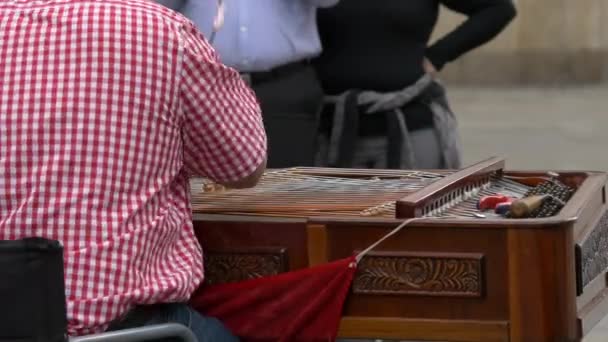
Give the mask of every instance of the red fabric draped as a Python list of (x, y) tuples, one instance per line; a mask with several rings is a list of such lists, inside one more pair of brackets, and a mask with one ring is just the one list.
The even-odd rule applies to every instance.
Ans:
[(345, 300), (350, 288), (356, 269), (355, 258), (351, 257), (322, 265), (273, 276), (233, 283), (201, 287), (193, 297), (190, 304), (196, 309), (206, 315), (218, 318), (234, 333), (246, 341), (282, 341), (286, 342), (301, 341), (311, 342), (316, 341), (335, 341)]

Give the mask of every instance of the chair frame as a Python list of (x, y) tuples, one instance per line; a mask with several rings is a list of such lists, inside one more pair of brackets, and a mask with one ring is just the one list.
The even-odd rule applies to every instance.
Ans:
[(168, 323), (121, 330), (85, 336), (73, 337), (68, 340), (70, 342), (137, 342), (150, 341), (168, 338), (178, 338), (185, 342), (198, 342), (198, 340), (192, 331), (187, 327), (181, 324), (173, 323)]

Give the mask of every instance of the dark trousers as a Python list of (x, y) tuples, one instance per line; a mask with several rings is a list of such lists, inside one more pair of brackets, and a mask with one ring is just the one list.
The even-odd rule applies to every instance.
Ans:
[[(178, 323), (184, 325), (190, 329), (197, 338), (199, 342), (237, 342), (240, 340), (232, 334), (220, 321), (214, 318), (203, 316), (190, 307), (186, 304), (178, 303), (163, 304), (150, 306), (141, 306), (137, 307), (130, 312), (123, 318), (113, 323), (108, 329), (108, 331), (114, 331), (159, 324), (172, 323)], [(180, 342), (182, 339), (168, 338), (149, 342)]]
[(251, 74), (251, 84), (261, 104), (268, 141), (268, 168), (274, 168), (301, 166), (313, 166), (315, 157), (315, 148), (319, 113), (322, 105), (323, 93), (315, 72), (311, 65), (301, 63), (297, 63), (284, 68), (280, 67), (274, 71), (257, 74)]

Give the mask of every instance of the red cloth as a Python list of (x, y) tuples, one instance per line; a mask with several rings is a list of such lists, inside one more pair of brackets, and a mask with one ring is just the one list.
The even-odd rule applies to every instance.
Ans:
[(319, 341), (335, 341), (338, 330), (344, 302), (349, 291), (356, 270), (355, 258), (351, 257), (322, 265), (269, 277), (260, 278), (241, 282), (201, 287), (193, 297), (190, 304), (196, 309), (206, 315), (218, 318), (234, 333), (246, 341), (304, 341), (308, 342)]

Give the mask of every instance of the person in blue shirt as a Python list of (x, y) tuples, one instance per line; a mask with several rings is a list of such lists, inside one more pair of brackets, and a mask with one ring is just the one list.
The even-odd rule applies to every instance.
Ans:
[[(212, 45), (218, 53), (223, 63), (239, 71), (256, 93), (262, 107), (268, 140), (268, 167), (313, 166), (318, 118), (323, 98), (323, 92), (310, 61), (321, 53), (322, 49), (317, 29), (316, 17), (317, 9), (331, 7), (337, 4), (340, 0), (222, 0), (188, 0), (156, 0), (159, 2), (183, 14), (194, 22), (209, 41), (213, 37)], [(215, 19), (220, 5), (224, 6), (224, 23), (213, 35)]]

